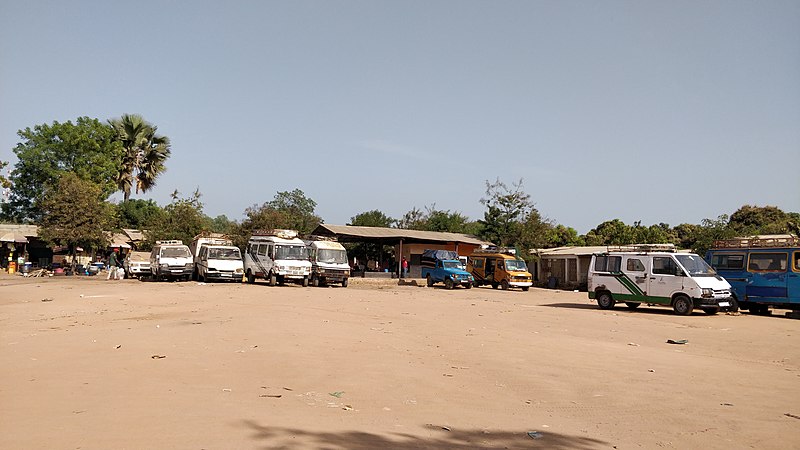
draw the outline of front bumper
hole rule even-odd
[[[734,301],[733,297],[711,298],[696,298],[696,297],[692,299],[695,308],[702,308],[717,307],[723,309],[731,308],[733,304],[734,306]]]
[[[510,284],[509,285],[513,287],[530,287],[532,286],[532,282],[528,281],[512,281],[508,283]]]
[[[243,273],[229,272],[214,271],[210,271],[205,274],[205,278],[210,280],[231,281],[239,281],[243,278]]]

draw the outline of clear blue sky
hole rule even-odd
[[[142,196],[166,205],[174,188],[185,194],[201,189],[206,213],[240,220],[246,207],[271,200],[277,192],[299,188],[318,203],[317,212],[328,223],[343,224],[360,212],[378,209],[396,218],[412,208],[431,205],[481,219],[486,179],[510,182],[521,179],[542,215],[585,232],[609,218],[675,225],[731,213],[743,204],[772,205],[800,212],[800,1],[272,1],[74,2],[0,0],[0,160],[15,161],[12,150],[18,141],[17,130],[38,124],[72,120],[85,115],[103,120],[139,112],[172,140],[173,157],[154,191]]]

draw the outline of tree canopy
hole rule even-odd
[[[377,209],[360,213],[355,216],[351,217],[349,225],[354,226],[379,227],[390,228],[396,223],[396,220]]]
[[[99,187],[102,198],[106,198],[115,191],[118,166],[122,153],[122,146],[116,139],[116,134],[112,128],[96,119],[81,117],[74,122],[44,124],[18,131],[18,135],[22,139],[13,150],[18,159],[10,178],[13,185],[9,201],[3,204],[3,215],[8,219],[20,222],[34,222],[43,219],[42,204],[46,187],[55,186],[63,175],[72,173],[82,180],[90,181]]]
[[[156,178],[166,170],[165,162],[171,154],[170,141],[168,137],[157,134],[157,127],[136,114],[124,114],[121,118],[108,121],[115,131],[118,139],[124,149],[119,165],[116,180],[116,184],[119,190],[123,192],[124,200],[129,200],[134,185],[136,193],[149,191],[155,184]]]
[[[66,173],[54,184],[47,186],[41,203],[42,215],[39,234],[40,238],[55,245],[63,245],[68,246],[74,262],[75,251],[78,246],[97,249],[105,247],[107,240],[105,233],[109,228],[112,212],[109,204],[103,200],[103,193],[100,187],[89,181],[81,179],[75,173]]]

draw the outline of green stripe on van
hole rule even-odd
[[[624,273],[614,274],[620,282],[631,294],[636,295],[643,296],[644,292]]]

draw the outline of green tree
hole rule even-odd
[[[240,224],[233,226],[229,234],[236,245],[244,249],[250,236],[254,230],[287,229],[295,230],[302,234],[307,234],[313,231],[323,220],[314,213],[316,202],[306,196],[302,190],[296,189],[290,192],[278,192],[272,201],[264,203],[260,206],[256,205],[247,208],[244,213],[245,217]]]
[[[397,221],[379,210],[370,210],[372,211],[363,212],[351,217],[349,225],[354,226],[379,227],[389,228],[393,226]]]
[[[209,231],[210,226],[203,212],[203,205],[200,200],[201,195],[198,189],[189,197],[181,198],[177,190],[172,193],[172,202],[164,208],[164,213],[156,218],[145,233],[146,242],[144,248],[152,247],[157,240],[180,240],[187,244],[196,236],[202,232]]]
[[[279,192],[275,195],[274,199],[267,204],[269,208],[283,213],[285,220],[282,228],[295,229],[301,234],[307,234],[314,230],[323,220],[315,214],[315,210],[317,203],[312,199],[306,196],[302,190],[298,189],[294,189],[291,193],[287,191]]]
[[[120,202],[116,207],[116,214],[118,221],[118,228],[126,228],[142,230],[147,228],[152,224],[159,220],[164,213],[164,209],[159,206],[153,200],[131,199]]]
[[[410,211],[406,212],[402,218],[397,221],[397,227],[401,229],[420,230],[425,230],[427,226],[427,218],[425,213],[421,210],[415,207]]]
[[[117,133],[117,138],[124,148],[116,179],[117,188],[123,192],[124,200],[129,200],[134,184],[137,195],[140,191],[145,193],[153,187],[158,176],[166,170],[165,163],[171,153],[169,137],[156,134],[157,130],[156,126],[144,120],[139,114],[124,114],[120,119],[111,119],[109,123]]]
[[[12,185],[10,180],[0,173],[0,188],[10,188]],[[0,171],[1,171],[6,167],[7,167],[9,163],[8,162],[0,161]]]
[[[112,212],[109,204],[103,201],[104,195],[102,189],[94,183],[80,178],[75,173],[65,173],[57,183],[47,187],[41,202],[42,212],[39,233],[40,238],[54,245],[61,245],[68,246],[74,269],[76,248],[80,247],[97,249],[106,247],[108,241],[105,233],[112,217]]]
[[[695,246],[701,227],[701,225],[684,223],[676,226],[672,229],[675,236],[675,240],[674,242],[679,249],[691,249]]]
[[[623,245],[636,243],[637,236],[633,228],[617,218],[612,220],[603,222],[586,234],[585,238],[587,245],[595,246],[608,245]]]
[[[559,224],[547,230],[546,239],[546,248],[573,246],[581,246],[586,245],[585,240],[574,228],[565,226],[561,224]]]
[[[3,204],[3,213],[6,218],[19,222],[38,221],[42,218],[42,204],[46,186],[55,186],[65,173],[72,172],[79,178],[98,185],[101,197],[106,198],[115,191],[115,181],[122,152],[121,144],[115,140],[115,133],[112,128],[96,119],[81,117],[74,122],[44,124],[18,131],[21,140],[13,150],[18,160],[10,177],[13,187],[9,201]]]
[[[230,220],[227,216],[223,214],[212,218],[207,216],[207,222],[209,223],[211,232],[224,234],[229,235],[235,232],[237,226],[236,222]]]
[[[739,236],[745,236],[763,234],[779,234],[788,233],[792,231],[790,226],[791,216],[775,206],[767,206],[761,207],[748,205],[744,205],[730,216],[728,226]]]
[[[703,219],[700,226],[697,230],[695,239],[692,250],[699,255],[704,255],[712,246],[715,240],[729,239],[736,236],[736,232],[728,226],[729,218],[727,215],[721,215],[716,219]]]
[[[484,219],[480,221],[481,227],[481,238],[501,246],[516,246],[522,232],[521,227],[523,221],[528,221],[530,213],[535,209],[530,199],[530,195],[523,190],[523,183],[521,179],[510,187],[498,179],[493,184],[486,180],[486,196],[479,201],[487,208],[484,214]]]

